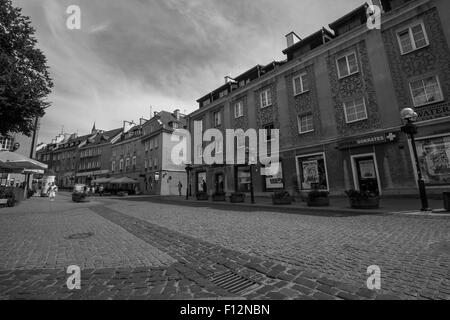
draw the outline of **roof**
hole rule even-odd
[[[283,50],[283,54],[287,54],[300,48],[320,38],[324,35],[328,36],[333,39],[334,35],[334,34],[330,32],[330,31],[323,27],[321,29],[317,31],[303,39],[297,42],[291,46]]]
[[[365,16],[366,15],[366,11],[368,6],[369,6],[367,2],[353,10],[335,21],[329,24],[329,27],[334,30],[342,25],[346,23],[353,18],[359,16],[363,11]]]

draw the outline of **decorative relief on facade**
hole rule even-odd
[[[405,22],[405,26],[414,21],[423,21],[429,42],[429,46],[423,48],[401,56],[401,54],[396,32],[403,25],[398,25],[382,33],[390,67],[396,95],[399,103],[399,108],[414,107],[409,84],[411,78],[429,75],[438,75],[444,99],[448,102],[450,89],[450,51],[441,24],[438,12],[433,8],[422,15],[412,20]],[[447,112],[424,112],[433,107],[431,105],[422,107],[418,107],[416,112],[430,114],[429,118],[436,118],[450,114]]]
[[[328,73],[330,81],[336,121],[338,133],[343,136],[348,136],[373,130],[380,127],[380,122],[379,113],[374,86],[373,76],[370,67],[366,44],[365,41],[361,41],[352,48],[349,48],[343,51],[349,51],[353,50],[357,53],[358,66],[359,72],[341,79],[339,79],[336,61],[340,54],[332,55],[328,58]],[[367,115],[367,119],[352,123],[347,123],[344,110],[344,102],[364,96]]]
[[[310,65],[291,74],[285,78],[288,97],[289,119],[289,130],[290,134],[284,142],[293,146],[306,145],[319,140],[321,129],[320,115],[314,69],[314,65]],[[310,114],[313,116],[313,121],[314,131],[307,133],[299,134],[298,121],[298,116]],[[308,91],[298,95],[294,95],[293,79],[297,76],[306,72],[307,75]]]
[[[266,85],[255,91],[255,95],[254,100],[255,98],[256,118],[256,128],[262,128],[266,125],[272,124],[276,130],[280,128],[277,98],[277,92],[274,88],[274,84]],[[261,102],[260,93],[268,89],[269,89],[271,93],[271,105],[261,109]]]

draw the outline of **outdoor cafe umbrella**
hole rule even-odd
[[[0,168],[4,168],[21,172],[21,171],[26,170],[42,170],[47,169],[47,165],[35,160],[14,152],[6,151],[0,151]]]
[[[112,184],[135,184],[139,183],[137,181],[127,177],[123,177],[121,178],[114,179],[110,181],[108,181]]]
[[[99,178],[95,180],[94,179],[93,183],[99,183],[97,184],[104,183],[108,183],[112,180],[109,178]]]

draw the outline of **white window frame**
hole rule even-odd
[[[136,166],[137,160],[136,162],[137,158],[138,157],[134,156],[132,158],[132,162],[131,166]]]
[[[416,80],[409,81],[409,85],[411,97],[414,106],[417,107],[425,106],[431,104],[433,104],[441,102],[445,100],[444,97],[442,90],[442,89],[438,75],[428,75],[421,78],[416,79]],[[434,101],[425,103],[423,104],[416,104],[413,93],[412,84],[413,82],[424,81],[424,79],[428,78],[430,77],[434,77],[436,80],[439,90],[440,96],[441,94],[441,99],[439,100]]]
[[[308,78],[307,75],[309,75],[305,72],[293,77],[292,83],[293,81],[293,86],[294,96],[296,96],[305,93],[309,91],[309,85],[307,89],[305,91],[303,79],[306,78],[304,82],[308,82]],[[301,90],[299,91],[296,85],[296,80],[298,79],[300,83]]]
[[[314,132],[314,121],[313,114],[311,113],[307,114],[301,114],[297,115],[298,133],[300,134],[304,134],[312,132]],[[302,130],[301,119],[307,117],[311,117],[312,125],[312,129],[308,130]]]
[[[368,118],[367,108],[365,100],[367,100],[363,97],[362,97],[365,113],[365,118],[349,121],[348,118],[347,111],[347,107],[346,105],[351,102],[351,103],[355,103],[357,99],[358,100],[361,98],[356,98],[352,100],[347,101],[343,103],[344,115],[345,115],[346,123],[348,124],[357,122],[367,120]]]
[[[111,169],[113,169],[110,171],[115,172],[115,170],[116,162],[114,161],[112,161],[112,165]]]
[[[269,88],[260,92],[260,99],[261,109],[266,108],[272,106],[272,93],[270,88]],[[266,104],[263,103],[265,100]],[[269,100],[269,96],[270,98],[270,103]]]
[[[415,51],[429,46],[430,44],[428,36],[426,31],[425,26],[423,21],[416,21],[402,28],[397,29],[396,31],[396,35],[397,39],[400,49],[401,55],[405,55]],[[427,44],[423,46],[418,48],[415,41],[414,36],[413,38],[412,28],[418,26],[419,24],[422,28],[422,29],[426,43]],[[408,31],[410,42],[411,42],[412,50],[408,51],[405,52],[401,42],[400,35],[400,33],[405,31],[407,30]]]
[[[341,55],[340,56],[336,58],[336,65],[339,79],[342,79],[358,73],[359,73],[359,64],[358,57],[356,53],[356,51],[350,51],[345,54]],[[346,75],[341,75],[341,72],[339,66],[339,60],[343,59],[345,57],[348,74]],[[357,70],[351,73],[350,70],[349,60],[348,57],[352,55],[356,56],[355,57],[356,62]]]
[[[237,119],[243,117],[244,114],[243,109],[243,102],[242,100],[237,102],[234,105],[234,118]],[[238,112],[238,113],[236,112],[237,110]]]
[[[214,126],[220,126],[222,123],[222,114],[220,110],[218,111],[213,112],[214,124]]]

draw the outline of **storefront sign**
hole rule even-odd
[[[443,103],[445,104],[440,104],[436,105],[421,107],[415,109],[418,115],[418,121],[424,121],[442,117],[449,116],[450,116],[450,104],[448,103]]]
[[[387,143],[391,143],[397,140],[398,136],[398,133],[394,132],[389,132],[387,133],[382,133],[365,137],[358,138],[351,140],[345,141],[339,144],[338,148],[341,149],[347,149],[352,148],[369,145],[382,144]]]

